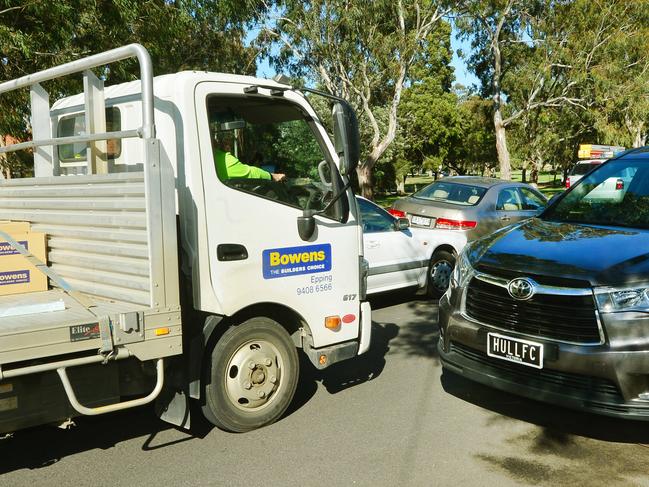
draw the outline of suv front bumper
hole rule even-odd
[[[494,388],[540,401],[610,416],[649,421],[649,400],[640,400],[639,395],[649,392],[649,336],[640,336],[633,344],[612,348],[609,342],[595,346],[582,346],[535,338],[525,337],[478,323],[465,317],[456,306],[452,306],[446,294],[440,301],[439,314],[440,339],[438,348],[443,367],[467,378]],[[516,338],[523,338],[543,344],[546,352],[543,368],[537,369],[487,356],[487,334],[490,330]]]

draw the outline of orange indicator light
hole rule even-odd
[[[338,316],[329,316],[325,318],[325,327],[328,329],[336,331],[340,328],[341,322],[341,318]]]
[[[157,336],[161,336],[170,334],[170,328],[166,327],[162,327],[164,328],[159,328],[155,329],[154,334]]]

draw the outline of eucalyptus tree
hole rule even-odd
[[[364,196],[371,198],[373,194],[372,177],[375,164],[393,142],[397,134],[399,106],[409,73],[429,35],[438,27],[442,18],[448,11],[441,2],[434,0],[378,0],[371,2],[360,2],[349,0],[277,0],[272,10],[277,13],[263,25],[258,40],[267,50],[275,67],[298,77],[304,77],[311,83],[323,86],[331,93],[342,97],[351,102],[360,114],[366,148],[357,170],[360,187]]]
[[[493,118],[501,177],[511,178],[511,166],[506,134],[506,128],[529,111],[568,106],[587,109],[594,103],[592,88],[593,76],[599,67],[599,60],[615,38],[627,29],[627,18],[636,3],[619,0],[462,0],[457,5],[463,11],[455,21],[462,36],[471,40],[472,53],[468,58],[469,67],[481,80],[483,93],[493,100]],[[642,0],[636,4],[646,4],[646,0]]]

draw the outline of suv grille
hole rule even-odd
[[[494,284],[488,283],[474,277],[469,284],[466,301],[466,312],[468,316],[480,322],[500,329],[509,330],[538,337],[578,343],[601,343],[593,295],[576,296],[537,294],[527,301],[514,300],[505,288]]]

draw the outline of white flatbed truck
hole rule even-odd
[[[190,400],[198,401],[206,418],[221,429],[242,432],[279,420],[293,398],[299,375],[298,350],[303,351],[317,369],[364,353],[370,344],[371,310],[364,298],[367,266],[362,256],[362,231],[349,177],[358,162],[358,130],[354,113],[345,102],[332,96],[334,143],[302,91],[279,81],[205,72],[183,72],[154,78],[150,58],[143,46],[132,44],[0,84],[0,97],[18,89],[30,89],[32,140],[0,148],[0,154],[18,150],[33,150],[35,178],[0,180],[0,220],[24,221],[47,236],[47,262],[41,262],[4,231],[0,238],[49,276],[49,291],[0,297],[0,311],[27,299],[32,305],[63,301],[66,309],[0,318],[0,436],[41,424],[67,424],[77,415],[96,415],[154,402],[162,419],[186,428],[190,423]],[[221,138],[235,142],[232,152],[244,162],[257,158],[271,172],[287,174],[283,183],[266,177],[230,178],[215,162],[215,150]],[[138,59],[140,80],[108,87],[94,73],[126,58]],[[83,72],[84,93],[51,103],[43,82]]]

